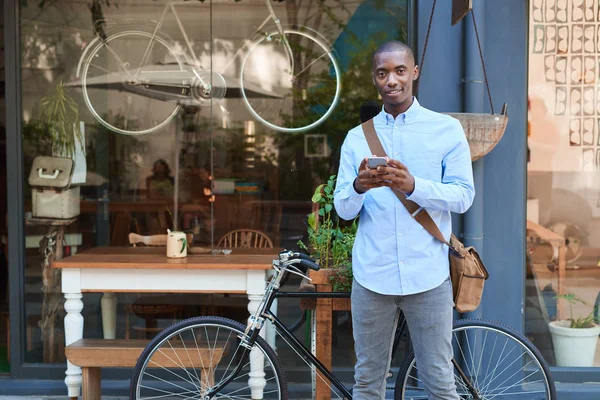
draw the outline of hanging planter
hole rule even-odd
[[[504,133],[508,122],[507,107],[505,103],[500,114],[495,114],[480,42],[471,0],[453,0],[452,5],[452,25],[456,24],[470,12],[475,32],[482,65],[485,83],[491,110],[491,114],[485,113],[444,113],[459,120],[463,128],[470,147],[471,157],[472,161],[478,160],[490,152],[500,140]],[[419,67],[422,72],[430,33],[437,0],[434,0],[433,3],[421,61]]]
[[[472,161],[480,159],[492,150],[501,139],[505,131],[508,120],[507,114],[491,114],[469,113],[444,113],[459,120],[462,126],[469,143]]]

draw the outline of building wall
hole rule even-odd
[[[491,277],[487,282],[481,310],[483,317],[503,322],[519,330],[523,331],[523,318],[522,309],[524,288],[525,204],[525,166],[527,105],[526,101],[527,83],[527,4],[521,0],[488,1],[474,0],[474,7],[484,7],[482,20],[478,22],[479,33],[483,39],[484,58],[496,114],[500,111],[504,102],[508,104],[509,121],[504,136],[494,150],[483,158],[484,172],[484,186],[476,188],[478,196],[482,196],[484,203],[484,245],[481,250]],[[465,24],[472,24],[470,16],[455,26],[450,25],[451,1],[437,1],[436,8],[419,89],[419,99],[424,106],[440,112],[453,112],[464,111],[464,78]],[[423,50],[433,0],[419,1],[418,20],[419,60]],[[491,112],[486,93],[484,105],[486,112]],[[504,299],[501,307],[496,307],[498,298]]]

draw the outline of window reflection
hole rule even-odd
[[[255,229],[267,235],[275,247],[293,247],[306,235],[306,215],[311,212],[313,189],[338,170],[339,149],[347,131],[360,122],[360,107],[377,98],[370,74],[371,52],[383,41],[394,39],[406,40],[407,1],[383,2],[378,0],[305,2],[297,1],[177,2],[143,0],[100,2],[92,10],[84,0],[24,2],[21,11],[23,75],[23,133],[26,176],[36,155],[52,155],[52,133],[40,123],[41,101],[61,83],[77,104],[78,118],[85,137],[86,181],[81,184],[80,216],[67,228],[65,255],[100,246],[130,246],[129,234],[165,234],[168,229],[181,229],[193,235],[193,246],[212,248],[232,229]],[[41,258],[36,240],[45,230],[28,226],[26,266],[27,362],[63,362],[62,358],[44,360],[43,335],[39,327],[43,297],[39,290]],[[174,294],[152,298],[152,302],[176,303],[176,319],[214,311],[243,321],[247,300],[238,296]],[[143,326],[145,320],[139,308],[140,294],[117,294],[117,338],[135,334],[134,326]],[[85,337],[103,337],[99,310],[101,294],[84,294]],[[334,322],[341,333],[333,347],[349,349],[352,341],[348,315],[341,313]],[[295,300],[280,301],[281,314],[293,324],[302,315]],[[31,211],[31,188],[26,184],[26,210]],[[333,364],[350,365],[353,361],[342,355]],[[173,313],[156,321],[158,327],[170,322]],[[282,22],[279,30],[274,15]],[[299,284],[291,278],[288,285]]]
[[[581,362],[564,358],[564,354],[575,352],[573,343],[564,348],[551,326],[555,321],[595,315],[600,299],[600,207],[599,162],[600,146],[598,80],[598,59],[600,48],[597,34],[600,23],[597,7],[594,2],[565,0],[556,2],[531,1],[529,62],[528,197],[527,211],[528,225],[528,239],[526,331],[550,363],[561,366],[600,366],[600,353],[592,336],[590,349],[580,351],[589,355],[589,359]],[[557,299],[557,295],[572,295],[573,307],[563,298]]]

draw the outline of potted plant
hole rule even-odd
[[[335,212],[333,201],[336,176],[332,175],[325,183],[318,186],[312,196],[313,210],[308,219],[308,245],[298,242],[299,246],[313,257],[322,268],[318,271],[309,270],[309,277],[313,280],[309,283],[303,282],[300,287],[300,291],[334,292],[351,292],[353,278],[351,261],[352,249],[357,229],[357,222],[356,218],[348,224],[342,223]],[[349,298],[320,298],[316,301],[309,299],[301,302],[301,309],[312,310],[311,325],[315,333],[312,337],[312,345],[315,349],[316,355],[326,367],[331,368],[333,311],[351,311],[351,303]],[[315,395],[316,399],[329,397],[330,389],[325,380],[317,380],[315,388]]]
[[[79,117],[78,110],[78,106],[74,99],[65,91],[64,85],[61,81],[56,87],[54,93],[47,96],[42,99],[40,104],[41,116],[39,124],[47,129],[49,134],[53,140],[53,146],[52,150],[53,154],[57,156],[74,158],[79,146],[82,151],[84,151],[84,142],[82,133],[78,125]]]
[[[327,283],[331,284],[334,291],[339,292],[350,291],[353,277],[351,263],[352,250],[357,228],[357,219],[354,219],[350,225],[340,227],[340,220],[335,213],[333,201],[336,176],[332,174],[327,181],[316,188],[312,198],[314,212],[308,216],[308,246],[300,240],[297,244],[312,256],[322,268],[321,275],[327,275]]]
[[[32,212],[34,217],[56,219],[69,219],[80,214],[80,189],[78,184],[85,181],[85,160],[83,135],[78,125],[79,116],[77,103],[66,93],[63,83],[58,83],[53,93],[43,98],[40,103],[40,116],[36,123],[35,136],[40,143],[47,143],[46,148],[39,149],[33,161],[29,176],[29,183],[32,188]],[[79,168],[76,163],[80,163]]]
[[[565,294],[557,296],[557,298],[566,300],[569,304],[570,314],[570,318],[566,320],[561,320],[550,322],[549,327],[554,348],[557,366],[572,366],[589,367],[593,366],[594,359],[598,335],[600,334],[600,325],[598,325],[595,316],[595,307],[589,314],[575,318],[573,314],[573,306],[578,303],[585,305],[585,302],[573,294]]]

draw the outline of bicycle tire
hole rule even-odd
[[[548,365],[539,351],[527,338],[517,331],[505,325],[493,321],[474,319],[457,320],[453,325],[454,338],[456,338],[456,333],[465,331],[471,329],[472,334],[476,334],[475,330],[486,330],[499,332],[507,338],[516,342],[523,348],[527,350],[526,352],[537,364],[540,370],[541,376],[545,381],[543,383],[545,391],[543,399],[556,400],[556,388]],[[414,399],[427,399],[427,393],[422,389],[423,395],[417,395],[411,394],[410,397],[404,397],[412,390],[413,393],[420,390],[413,387],[407,390],[407,382],[409,378],[419,380],[414,375],[416,371],[412,368],[415,366],[414,353],[411,351],[406,357],[398,373],[394,390],[394,396],[395,400]],[[517,399],[522,398],[530,399],[533,397],[524,397],[516,396],[514,392],[510,392],[506,393],[507,398],[502,396],[502,392],[490,394],[493,398],[503,399],[504,398]],[[485,386],[480,384],[476,374],[474,386]],[[482,399],[486,399],[486,393],[478,393]],[[493,382],[493,378],[484,389],[489,391],[489,386]],[[456,352],[456,343],[453,338],[453,346]],[[479,359],[479,367],[481,367],[482,355]],[[523,392],[523,394],[531,395],[533,392]],[[465,394],[465,398],[472,399],[469,395]],[[477,358],[470,353],[470,358]],[[464,373],[468,373],[469,369],[468,366]],[[483,378],[487,378],[488,370]],[[484,339],[483,346],[487,343]],[[475,387],[476,390],[481,388]],[[505,362],[502,358],[501,362]],[[504,373],[504,370],[499,373]]]
[[[223,350],[217,350],[217,343],[223,343],[218,340],[219,331],[229,332],[228,338],[236,339],[245,331],[246,326],[230,319],[219,317],[195,317],[186,320],[180,321],[163,330],[149,342],[142,352],[135,366],[130,386],[130,399],[143,400],[145,396],[140,396],[140,389],[153,393],[166,393],[165,387],[176,387],[185,391],[185,397],[194,397],[203,398],[201,388],[203,383],[210,381],[210,377],[202,375],[205,371],[213,371],[212,384],[218,382],[214,378],[221,369],[215,366],[206,366],[200,354],[205,348],[198,347],[202,340],[198,341],[199,336],[196,330],[203,328],[208,335],[208,328],[217,328],[217,337],[208,341],[208,344],[214,343],[214,347],[209,359],[211,363],[215,358],[218,364],[225,355],[230,356],[229,363],[220,379],[225,380],[230,366],[235,370],[236,364],[232,364],[241,346],[238,340],[238,346],[232,354],[229,345],[223,346]],[[253,349],[261,352],[264,357],[263,371],[268,363],[273,370],[265,374],[266,381],[273,380],[271,386],[275,385],[279,396],[266,396],[266,398],[275,398],[279,400],[287,400],[287,382],[284,371],[278,357],[273,350],[262,337],[258,337],[254,345]],[[224,387],[223,391],[233,385],[229,390],[235,390],[235,397],[243,397],[236,385],[245,384],[248,379],[236,382],[236,378],[243,379],[251,373],[234,376],[234,381]],[[185,381],[172,379],[174,374],[169,368],[176,370],[183,369],[188,361],[192,364],[190,373],[187,369],[185,375],[177,376]],[[185,343],[192,343],[186,338],[192,338],[197,347],[199,363],[191,356]],[[165,364],[174,363],[174,367],[156,365],[152,367],[152,373],[145,372],[149,363],[157,364],[161,357]],[[220,398],[234,392],[226,393],[220,392],[215,395]],[[187,354],[188,360],[183,360],[177,353]],[[155,380],[149,379],[141,382],[140,378],[148,375]],[[166,352],[160,349],[166,342],[168,346]],[[154,381],[157,385],[153,387],[146,386]],[[250,379],[260,379],[260,377],[250,376]],[[181,343],[185,346],[177,347],[177,343]],[[243,367],[251,365],[249,360]],[[162,378],[159,373],[163,374],[167,379]],[[191,329],[191,335],[186,336],[186,332],[190,333]],[[196,388],[198,393],[192,394]],[[174,396],[180,397],[181,393]],[[201,369],[202,373],[197,375]]]
[[[273,38],[280,36],[280,32],[272,32],[267,34],[255,42],[244,58],[240,71],[240,89],[244,103],[251,114],[260,122],[264,125],[270,128],[281,132],[292,133],[304,132],[313,128],[324,122],[332,113],[339,100],[341,91],[341,76],[338,64],[329,45],[325,44],[319,39],[314,37],[309,33],[293,29],[286,29],[283,31],[285,36],[294,35],[298,35],[311,41],[323,50],[327,54],[335,75],[335,92],[330,104],[325,105],[326,109],[319,118],[305,125],[294,127],[287,127],[281,124],[270,121],[260,115],[260,111],[255,109],[256,107],[252,105],[246,93],[244,81],[244,73],[251,55],[262,43],[275,41]]]
[[[97,53],[108,43],[114,40],[129,36],[134,36],[150,38],[154,35],[154,32],[147,31],[140,29],[125,29],[112,32],[103,40],[98,39],[92,42],[90,47],[84,50],[81,60],[79,61],[78,76],[81,80],[81,86],[85,103],[92,116],[102,125],[108,129],[116,133],[132,136],[137,136],[152,133],[166,126],[178,113],[181,108],[178,104],[173,107],[173,111],[168,114],[162,121],[149,128],[136,131],[121,128],[105,120],[96,109],[90,97],[87,82],[87,76],[90,66]],[[183,63],[177,54],[173,52],[167,39],[158,34],[154,36],[154,41],[159,43],[164,46],[176,62],[179,68],[183,70]]]

